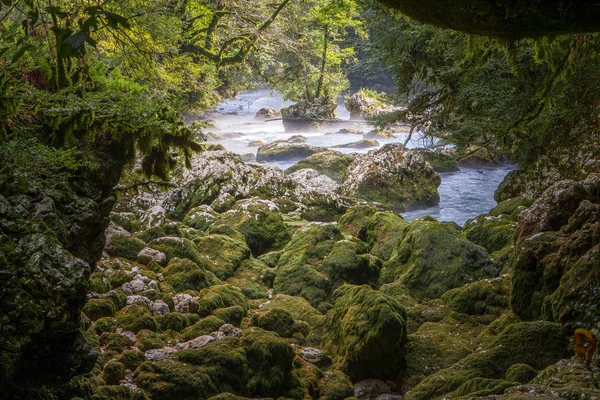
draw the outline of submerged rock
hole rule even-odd
[[[391,144],[363,155],[358,155],[348,168],[338,191],[343,195],[378,202],[397,211],[403,211],[420,207],[433,206],[439,204],[439,196],[437,189],[441,182],[441,178],[423,158],[418,152],[414,152],[399,144]]]

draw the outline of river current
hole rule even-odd
[[[328,147],[359,141],[363,137],[355,134],[332,134],[343,128],[357,129],[365,132],[373,129],[365,123],[348,122],[331,128],[326,128],[318,132],[302,132],[286,133],[281,120],[267,122],[254,120],[254,116],[260,108],[269,107],[276,109],[292,104],[283,100],[278,94],[267,89],[262,89],[241,93],[234,99],[225,101],[218,106],[212,115],[215,126],[208,130],[220,135],[235,133],[226,139],[220,140],[210,140],[211,143],[221,144],[229,151],[239,154],[256,153],[259,147],[249,147],[249,141],[261,141],[265,143],[287,139],[293,135],[301,135],[307,138],[306,145]],[[460,171],[441,174],[442,182],[439,188],[440,202],[438,206],[400,214],[408,221],[428,214],[441,221],[453,221],[462,226],[467,220],[487,212],[497,204],[493,197],[495,191],[508,172],[515,168],[511,164],[492,168],[488,167],[467,168],[461,167]],[[378,139],[381,145],[397,142],[404,142],[407,132],[399,131],[396,139]],[[336,112],[338,119],[349,120],[349,113],[340,100]],[[406,146],[410,148],[425,147],[424,139],[418,135],[413,135],[413,139]],[[334,148],[335,151],[365,153],[373,149],[354,149]],[[269,164],[285,169],[295,162],[274,162]]]

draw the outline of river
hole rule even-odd
[[[215,126],[209,130],[218,134],[237,133],[236,137],[220,140],[210,140],[211,143],[221,144],[229,151],[239,154],[256,153],[259,147],[249,147],[249,142],[257,140],[267,143],[288,138],[293,135],[299,134],[307,138],[307,145],[328,147],[357,141],[363,137],[353,134],[330,134],[344,127],[366,131],[373,129],[364,123],[349,122],[345,125],[317,132],[303,132],[285,133],[281,120],[268,122],[256,121],[254,117],[259,108],[268,107],[276,109],[293,103],[284,101],[278,94],[266,89],[243,92],[234,99],[225,101],[218,106],[212,116]],[[462,168],[459,172],[441,173],[442,182],[439,188],[440,202],[438,206],[401,214],[405,219],[409,220],[426,215],[430,215],[441,221],[453,221],[462,226],[467,220],[486,213],[496,205],[493,194],[508,172],[515,168],[511,164],[495,167]],[[404,142],[407,132],[400,131],[395,139],[378,140],[381,145],[397,142]],[[340,100],[336,113],[338,117],[345,120],[349,120],[349,113]],[[424,138],[415,135],[406,147],[415,148],[424,146]],[[336,148],[337,151],[365,153],[373,149],[348,149]],[[284,169],[290,166],[295,162],[275,162],[270,164]]]

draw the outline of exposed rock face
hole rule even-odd
[[[21,192],[2,187],[0,198],[0,269],[2,273],[0,293],[0,313],[2,320],[0,331],[0,391],[8,398],[25,396],[26,390],[44,384],[60,385],[75,375],[92,370],[97,355],[83,335],[86,326],[81,313],[86,301],[87,281],[104,246],[104,232],[109,223],[109,215],[115,200],[110,191],[118,182],[124,161],[118,159],[122,152],[118,145],[106,146],[100,138],[96,144],[98,155],[105,161],[101,168],[92,173],[80,171],[79,177],[69,186],[40,191],[26,188]]]
[[[524,319],[535,319],[540,317],[556,321],[567,321],[577,317],[567,311],[568,303],[578,298],[583,291],[591,289],[600,285],[600,270],[596,267],[600,261],[600,249],[598,245],[600,234],[600,200],[595,189],[600,181],[597,175],[592,175],[583,182],[562,181],[552,186],[526,210],[519,214],[516,235],[518,241],[511,296],[511,306],[514,312]]]
[[[348,98],[345,102],[345,107],[350,113],[351,119],[354,119],[372,117],[387,112],[393,111],[394,107],[387,106],[379,101],[369,97],[361,92],[357,92]]]
[[[308,145],[289,142],[287,141],[275,141],[275,142],[259,147],[257,155],[257,161],[260,162],[279,161],[292,160],[298,160],[306,158],[314,154],[328,150],[326,148],[316,147],[312,147]]]
[[[350,165],[356,156],[353,154],[345,154],[338,151],[325,151],[310,156],[298,162],[286,170],[286,173],[290,174],[301,169],[313,169],[339,183],[343,178],[349,165]]]
[[[295,104],[281,109],[281,113],[283,118],[283,122],[286,132],[291,132],[309,129],[317,129],[319,121],[331,119],[335,119],[335,111],[337,104],[325,98],[310,101],[302,100]]]
[[[441,182],[440,177],[418,152],[414,152],[399,144],[390,144],[364,155],[358,155],[349,167],[340,185],[339,192],[344,195],[377,202],[389,207],[396,211],[404,211],[410,209],[437,205],[439,201],[439,195],[437,189]]]
[[[306,189],[308,191],[313,191],[323,193],[328,193],[333,194],[339,186],[335,181],[313,169],[300,169],[295,172],[290,174],[290,178]]]
[[[458,171],[459,167],[458,162],[453,157],[442,152],[434,152],[428,149],[416,149],[412,151],[418,151],[423,157],[427,162],[429,162],[434,170],[439,173],[448,172]]]
[[[600,6],[592,1],[579,1],[571,0],[565,1],[551,0],[546,3],[533,5],[526,0],[520,0],[510,4],[498,3],[492,0],[475,0],[467,4],[453,4],[438,0],[415,1],[401,0],[381,0],[381,2],[419,21],[437,26],[466,32],[471,34],[497,37],[509,40],[515,40],[528,37],[536,37],[559,34],[598,31],[600,27],[598,20],[600,13]],[[570,10],[564,13],[560,10]]]

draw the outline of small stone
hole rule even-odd
[[[167,262],[167,258],[165,254],[157,250],[147,247],[145,247],[138,253],[137,260],[140,264],[148,265],[152,260],[156,262],[163,267]],[[139,267],[138,270],[139,272]]]
[[[220,332],[222,332],[227,336],[237,337],[241,337],[242,335],[242,330],[233,326],[232,324],[223,324],[219,329]]]
[[[361,381],[354,384],[354,396],[360,400],[373,400],[377,399],[380,395],[384,394],[391,393],[391,389],[386,383],[381,380],[373,379],[367,379]]]
[[[126,337],[132,341],[133,342],[137,341],[136,340],[136,335],[135,333],[130,331],[125,331],[127,332],[122,332],[121,335]]]
[[[151,304],[149,308],[153,315],[164,315],[169,313],[170,311],[169,307],[166,303],[161,300],[157,300],[152,303]]]
[[[138,295],[131,295],[127,297],[127,305],[129,305],[139,303],[145,303],[148,307],[151,303],[150,299],[144,296]]]
[[[135,279],[122,285],[122,289],[126,294],[130,295],[138,293],[144,291],[146,287],[145,284],[142,280],[138,279]]]
[[[309,347],[307,347],[300,350],[300,357],[304,360],[319,366],[323,366],[329,364],[331,361],[329,357],[325,353],[318,349]]]
[[[155,290],[160,292],[158,284],[155,280],[151,280],[149,284],[148,285],[149,289]]]
[[[155,349],[149,350],[144,353],[146,360],[151,361],[158,361],[166,359],[172,354],[176,352],[177,352],[177,350],[171,347],[166,347],[159,349]]]
[[[217,332],[213,332],[209,335],[212,336],[216,340],[220,340],[226,337],[225,333],[224,333],[220,331],[215,331]]]
[[[203,335],[196,338],[186,342],[180,343],[176,345],[176,349],[180,350],[187,349],[200,349],[204,347],[211,342],[215,341],[215,338],[209,335]]]

